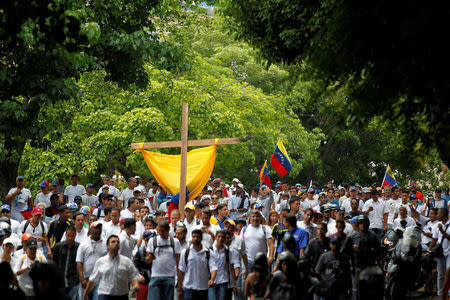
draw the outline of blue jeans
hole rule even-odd
[[[183,288],[183,299],[186,300],[208,300],[208,290],[197,290],[187,289]]]
[[[128,299],[128,294],[126,295],[118,296],[102,295],[98,295],[98,300],[128,300],[129,298]]]
[[[247,300],[247,299],[244,295],[244,290],[245,282],[244,273],[241,272],[238,277],[237,280],[237,295],[233,298],[236,300]]]
[[[227,296],[228,294],[228,282],[226,283],[218,284],[214,284],[210,289],[209,287],[208,294],[209,300],[229,300]]]
[[[72,300],[79,300],[79,285],[75,285],[77,286],[62,288],[60,289],[62,293],[68,297]]]
[[[384,232],[383,229],[375,228],[369,228],[369,230],[373,232],[376,236],[379,242],[381,243],[381,241],[383,237]]]
[[[98,300],[98,292],[97,294],[98,288],[98,284],[95,285],[95,286],[88,295],[89,300]],[[83,299],[84,288],[81,286],[81,282],[78,287],[79,287],[79,299]],[[89,280],[87,279],[86,279],[87,281]]]
[[[174,277],[152,277],[149,283],[148,298],[148,300],[172,300],[174,299],[174,295],[175,279]]]

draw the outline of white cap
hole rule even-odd
[[[201,201],[202,201],[206,199],[211,199],[211,196],[209,195],[203,195],[200,200]]]
[[[209,191],[213,191],[212,187],[210,186],[208,186],[207,189]]]
[[[231,181],[234,182],[239,182],[239,179],[237,178],[235,178]]]
[[[15,250],[17,246],[13,238],[10,237],[6,238],[3,242],[4,246],[5,245],[9,243],[13,245],[14,249]]]
[[[242,189],[244,189],[244,185],[242,183],[238,183],[240,184],[236,185]]]

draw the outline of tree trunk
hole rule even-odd
[[[10,189],[16,186],[16,183],[17,171],[19,163],[11,163],[7,160],[0,162],[0,198],[3,202],[5,198],[5,197],[9,190]]]

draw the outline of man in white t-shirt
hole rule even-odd
[[[50,199],[50,197],[52,194],[49,189],[49,182],[47,181],[42,181],[40,185],[39,185],[41,189],[41,192],[38,193],[35,198],[34,203],[35,206],[39,204],[39,203],[43,203],[45,206],[45,208],[47,208],[51,206]]]
[[[393,225],[394,217],[396,210],[396,206],[401,203],[401,199],[399,197],[400,189],[397,187],[392,187],[391,190],[392,198],[386,198],[387,196],[386,192],[385,194],[385,202],[388,209],[388,227],[392,227]]]
[[[119,208],[126,209],[128,206],[128,200],[133,197],[134,197],[133,193],[136,186],[136,179],[133,177],[129,177],[127,183],[128,181],[128,187],[123,190],[119,197]]]
[[[128,200],[128,208],[121,211],[121,218],[134,218],[135,213],[137,209],[138,209],[140,205],[138,200],[137,199],[133,197]]]
[[[245,246],[247,254],[249,267],[251,272],[253,268],[253,263],[257,253],[260,252],[265,253],[269,252],[268,259],[268,264],[271,265],[273,261],[274,251],[272,244],[269,240],[273,238],[271,234],[271,230],[266,226],[261,224],[261,220],[262,216],[258,210],[252,210],[250,218],[250,225],[243,228],[241,232],[241,236],[245,242]]]
[[[149,282],[148,295],[151,295],[150,299],[158,300],[174,299],[175,278],[180,257],[181,247],[179,241],[175,238],[169,237],[169,225],[166,221],[162,221],[158,225],[157,229],[158,235],[150,239],[147,245],[147,252],[146,263],[152,263],[150,284]]]
[[[9,205],[7,204],[5,204],[1,206],[0,211],[0,217],[6,217],[10,220],[12,233],[13,233],[19,236],[19,238],[22,234],[20,231],[20,222],[17,221],[13,219],[11,219],[11,209]]]
[[[26,211],[29,207],[33,207],[33,202],[32,195],[29,189],[24,188],[24,176],[19,176],[16,180],[16,187],[10,189],[8,193],[5,198],[6,202],[11,203],[11,209],[12,213],[11,218],[21,222],[25,219],[21,213],[21,212]]]
[[[416,225],[416,223],[412,217],[407,216],[407,211],[405,207],[403,206],[401,207],[399,207],[399,217],[398,217],[394,220],[393,225],[394,228],[399,227],[405,227],[403,228],[411,227]]]
[[[81,196],[83,205],[87,206],[90,208],[92,208],[94,206],[98,206],[99,204],[99,198],[97,195],[93,194],[93,190],[94,186],[92,183],[88,183],[86,187],[86,194],[85,194]]]
[[[195,206],[191,204],[186,204],[184,208],[185,212],[185,218],[181,219],[178,223],[182,223],[186,228],[187,229],[186,240],[188,242],[190,242],[192,235],[192,231],[196,228],[201,225],[201,221],[199,219],[195,218]]]
[[[407,210],[407,215],[410,216],[411,216],[411,210],[409,204],[409,195],[408,191],[404,190],[401,194],[401,202],[396,205],[395,208],[394,218],[395,220],[398,216],[399,214],[399,208],[401,207],[405,207]]]
[[[216,225],[211,224],[210,221],[212,214],[211,210],[208,208],[204,208],[202,211],[201,216],[202,225],[196,225],[195,229],[201,229],[202,233],[203,233],[202,242],[203,246],[208,249],[212,247],[213,244],[215,239],[215,235],[220,229],[220,227]]]
[[[432,240],[429,247],[430,251],[437,245],[442,245],[443,251],[443,255],[437,256],[435,258],[437,265],[436,267],[437,271],[437,293],[440,297],[444,281],[444,277],[446,272],[447,266],[447,257],[450,252],[450,242],[448,238],[450,233],[450,224],[448,218],[448,211],[444,208],[439,208],[438,211],[438,215],[437,217],[439,221],[436,223],[432,229]],[[446,236],[442,235],[445,231]]]
[[[84,186],[80,185],[79,182],[80,177],[76,174],[71,175],[71,185],[67,186],[64,191],[64,196],[68,196],[68,203],[73,203],[74,201],[75,196],[81,196],[86,193]]]
[[[147,196],[151,204],[151,208],[154,210],[157,210],[158,208],[158,203],[157,198],[160,192],[159,191],[159,186],[157,182],[156,181],[152,183],[152,187],[149,190],[147,194]]]
[[[378,239],[381,240],[383,234],[383,230],[387,231],[388,227],[387,224],[388,210],[386,206],[384,201],[379,199],[379,195],[377,190],[373,189],[370,193],[372,198],[366,201],[363,207],[363,212],[368,216],[370,223],[369,229],[376,234]]]

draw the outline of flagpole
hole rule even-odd
[[[385,180],[386,176],[389,166],[389,163],[386,168],[386,169],[381,185],[382,188],[383,186],[383,184]]]

